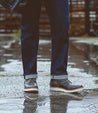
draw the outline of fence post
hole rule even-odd
[[[98,1],[96,0],[95,4],[96,2],[96,20],[98,23]]]
[[[72,21],[72,0],[70,0],[70,24]]]
[[[85,0],[85,29],[86,33],[88,33],[89,35],[90,29],[90,20],[89,13],[90,9],[89,8],[89,4],[90,0]]]

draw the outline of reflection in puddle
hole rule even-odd
[[[24,108],[23,113],[46,113],[44,112],[49,113],[67,113],[67,108],[69,101],[74,100],[83,100],[78,97],[79,96],[65,94],[55,93],[55,91],[52,95],[48,96],[43,96],[35,94],[29,93],[25,93],[25,95]]]
[[[28,93],[24,93],[25,98],[4,98],[0,99],[0,113],[13,113],[11,112],[16,113],[85,113],[83,112],[90,113],[97,113],[98,111],[98,95],[93,96],[89,96],[80,98],[81,97],[77,94],[72,94],[72,95],[60,93],[53,92],[52,94],[47,96],[36,94]],[[6,110],[5,108],[6,105]]]
[[[77,94],[70,94],[72,95],[59,93],[54,93],[49,96],[43,96],[35,94],[31,94],[27,93],[29,94],[25,94],[24,106],[23,113],[83,113],[86,109],[87,113],[97,113],[98,109],[97,107],[98,101],[96,100],[98,100],[97,96],[89,96],[85,98],[83,96],[82,98]]]
[[[23,106],[24,105],[23,113],[35,113],[37,108],[38,95],[34,94],[33,94],[27,93],[29,94],[25,94],[25,98],[24,102]]]

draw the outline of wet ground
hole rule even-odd
[[[69,55],[69,59],[68,68],[69,78],[72,82],[74,84],[81,84],[84,86],[84,90],[78,94],[70,94],[58,92],[51,92],[49,88],[50,88],[49,84],[50,80],[50,70],[51,58],[50,60],[51,54],[50,56],[51,51],[50,46],[51,48],[51,41],[48,39],[41,39],[39,43],[40,44],[39,48],[38,57],[38,77],[37,81],[39,88],[39,94],[34,94],[24,93],[23,91],[24,85],[23,87],[24,80],[22,75],[23,73],[22,67],[21,56],[20,43],[15,41],[14,40],[13,36],[4,36],[0,37],[0,113],[51,113],[85,113],[83,112],[90,113],[98,113],[98,65],[90,60],[85,52],[83,52],[75,48],[75,46],[71,43],[70,42]]]

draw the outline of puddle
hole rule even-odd
[[[33,95],[32,93],[31,97],[29,93],[29,99],[27,96],[24,100],[24,98],[8,98],[10,99],[4,98],[6,99],[1,99],[0,104],[0,113],[13,113],[11,112],[18,113],[46,113],[44,112],[49,113],[85,113],[83,112],[92,113],[98,113],[98,106],[97,108],[98,102],[98,96],[94,96],[94,97],[89,96],[85,98],[82,100],[77,99],[69,96],[63,95],[57,95],[59,96],[54,95],[46,96],[42,97],[38,95]],[[6,111],[5,109],[4,105],[5,107],[6,105]]]
[[[59,94],[55,92],[54,94],[50,92],[50,88],[49,84],[50,80],[49,72],[50,74],[51,54],[50,56],[51,51],[50,46],[51,48],[51,41],[47,39],[46,40],[42,39],[40,40],[39,45],[40,43],[38,54],[38,76],[39,76],[37,80],[39,88],[39,94],[37,95],[29,94],[28,97],[32,99],[25,98],[25,94],[23,92],[23,86],[24,80],[22,75],[23,73],[21,58],[20,44],[11,48],[2,48],[3,46],[8,44],[12,39],[8,38],[5,42],[6,39],[1,38],[2,42],[0,46],[0,76],[0,85],[0,113],[32,113],[42,113],[46,112],[47,113],[84,113],[85,111],[88,113],[98,113],[98,106],[97,108],[98,102],[98,70],[97,65],[96,65],[90,61],[86,55],[82,52],[78,50],[71,45],[70,44],[69,53],[69,57],[68,68],[69,78],[73,83],[74,84],[81,84],[84,86],[84,90],[81,94],[83,98],[84,99],[78,99],[81,97],[77,95],[76,94],[74,98],[72,95],[65,95]],[[5,105],[6,107],[8,109],[5,109]],[[45,75],[49,74],[48,75],[48,76]]]

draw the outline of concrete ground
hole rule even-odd
[[[49,84],[50,82],[50,64],[51,64],[50,60],[50,56],[51,48],[50,50],[51,43],[50,45],[50,40],[46,39],[41,39],[40,41],[40,45],[38,55],[38,77],[37,81],[39,88],[39,93],[37,94],[24,93],[23,91],[24,87],[24,80],[22,74],[23,74],[21,58],[20,51],[20,45],[8,46],[8,43],[13,40],[8,38],[8,40],[5,44],[5,39],[4,41],[2,40],[2,44],[0,44],[1,48],[0,55],[1,55],[0,72],[0,113],[51,113],[85,113],[83,112],[90,113],[98,113],[98,65],[94,63],[89,59],[88,58],[85,53],[75,48],[74,47],[72,43],[71,43],[69,51],[69,57],[68,68],[69,78],[72,82],[74,84],[81,84],[84,86],[84,90],[78,94],[69,94],[61,92],[52,92],[51,93]]]

